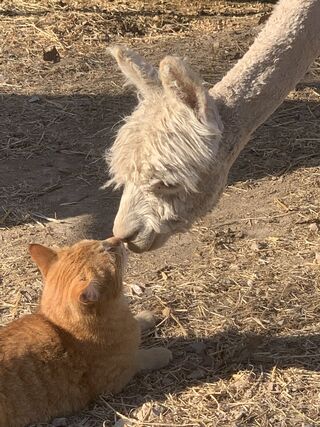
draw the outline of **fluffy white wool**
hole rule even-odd
[[[167,56],[161,62],[158,70],[137,54],[126,48],[114,47],[111,52],[125,76],[138,90],[140,102],[132,115],[126,118],[107,157],[110,167],[111,183],[117,187],[123,186],[124,190],[114,228],[115,235],[134,242],[141,250],[147,250],[160,233],[171,233],[180,229],[180,223],[190,223],[198,216],[216,204],[227,180],[230,168],[252,133],[281,103],[302,77],[320,50],[320,0],[280,0],[269,20],[249,50],[218,84],[208,92],[202,84],[200,77],[178,58]],[[153,183],[158,181],[171,191],[153,192]]]
[[[159,179],[168,185],[180,185],[188,192],[198,192],[198,184],[202,174],[207,173],[215,159],[218,144],[221,138],[221,133],[218,128],[214,128],[200,122],[191,109],[179,103],[174,99],[170,99],[168,95],[160,91],[151,98],[145,99],[138,105],[137,109],[126,121],[119,131],[114,144],[107,155],[110,166],[111,184],[119,187],[130,181],[138,185],[147,185],[153,180]]]

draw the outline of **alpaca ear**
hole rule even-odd
[[[39,244],[30,244],[29,246],[29,250],[32,260],[36,263],[44,278],[45,278],[52,264],[56,261],[57,257],[57,252],[47,247],[43,246]]]
[[[79,299],[81,303],[86,304],[93,304],[97,302],[99,300],[100,296],[100,288],[99,284],[97,280],[92,280],[87,284],[85,288],[83,288],[80,294]]]
[[[222,124],[216,107],[213,100],[204,86],[200,77],[183,61],[179,58],[171,56],[167,56],[160,62],[159,73],[160,78],[165,91],[169,93],[193,110],[198,119],[202,122],[213,127],[218,131],[222,131]]]
[[[134,84],[141,94],[145,97],[157,87],[160,87],[160,83],[157,70],[141,56],[132,50],[119,46],[114,46],[107,49],[116,60],[119,67],[130,83]]]

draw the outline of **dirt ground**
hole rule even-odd
[[[120,395],[102,397],[81,413],[67,419],[55,420],[53,425],[93,427],[117,425],[179,427],[301,426],[308,427],[320,425],[320,244],[319,237],[320,153],[319,149],[320,107],[320,62],[316,61],[305,78],[277,111],[256,133],[232,169],[228,186],[217,208],[196,224],[189,233],[173,237],[164,248],[155,252],[131,256],[126,281],[133,311],[150,308],[158,315],[159,326],[145,338],[145,345],[164,344],[172,350],[174,359],[168,368],[135,378]],[[5,0],[0,3],[0,284],[0,321],[3,325],[17,317],[35,310],[41,289],[41,277],[27,255],[27,243],[66,244],[82,238],[104,238],[110,234],[120,195],[100,188],[108,178],[103,152],[112,142],[116,128],[123,117],[131,111],[136,102],[134,94],[123,86],[123,79],[106,50],[107,45],[117,42],[133,46],[156,64],[164,55],[173,53],[187,58],[209,83],[217,81],[247,49],[273,6],[269,2],[161,0],[143,1]],[[43,49],[49,50],[54,44],[62,59],[56,63],[43,60]]]

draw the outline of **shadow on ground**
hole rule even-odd
[[[84,237],[103,238],[111,232],[113,220],[119,201],[119,194],[99,188],[107,181],[107,172],[104,157],[105,150],[112,142],[115,131],[115,125],[135,107],[135,97],[127,94],[117,96],[107,95],[95,96],[81,95],[54,97],[39,95],[28,96],[3,95],[0,107],[0,114],[2,118],[0,125],[0,159],[2,165],[0,171],[0,226],[8,227],[32,221],[45,221],[44,217],[62,220],[78,216],[87,218]],[[240,181],[260,179],[269,176],[277,176],[296,169],[318,166],[320,162],[319,142],[315,136],[319,134],[320,104],[290,100],[285,102],[277,111],[256,133],[247,147],[242,153],[231,171],[229,183]]]
[[[194,340],[180,337],[168,339],[167,345],[173,351],[173,360],[167,368],[155,372],[139,374],[119,395],[114,397],[119,400],[119,408],[115,407],[124,415],[130,417],[133,410],[148,402],[160,402],[166,399],[169,394],[176,395],[191,387],[216,382],[222,379],[229,379],[235,374],[246,370],[260,378],[269,373],[275,368],[298,368],[313,372],[320,372],[320,356],[319,352],[320,340],[320,334],[289,336],[280,336],[264,335],[252,333],[248,334],[233,330],[227,330],[212,337]],[[102,404],[108,399],[108,395]]]
[[[107,170],[104,157],[106,149],[110,144],[115,131],[114,127],[134,106],[134,97],[126,96],[73,96],[51,97],[40,95],[27,96],[1,96],[0,113],[2,120],[0,127],[0,159],[2,165],[0,171],[0,225],[8,227],[23,223],[37,221],[45,221],[45,217],[62,220],[78,216],[88,217],[86,235],[98,238],[110,234],[119,196],[110,190],[99,189],[107,180]]]
[[[164,390],[165,394],[182,392],[184,388],[209,382],[214,382],[220,379],[228,379],[234,374],[242,370],[247,370],[259,373],[269,373],[274,367],[281,368],[288,368],[293,367],[316,372],[320,372],[320,356],[319,352],[320,340],[320,334],[289,336],[277,336],[257,334],[248,334],[232,330],[227,330],[209,338],[193,340],[180,338],[172,338],[168,343],[168,347],[172,350],[174,357],[170,368],[164,377],[164,384],[159,383],[161,375],[153,372],[148,379],[140,378],[141,381],[147,382],[153,378],[154,384],[148,388],[148,399],[159,398],[159,391]],[[151,395],[153,386],[156,396]],[[178,382],[176,377],[178,374]]]

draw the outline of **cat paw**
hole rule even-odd
[[[137,321],[140,327],[140,329],[142,332],[146,331],[155,327],[156,323],[154,316],[152,312],[147,310],[139,313],[135,316],[135,318]]]

